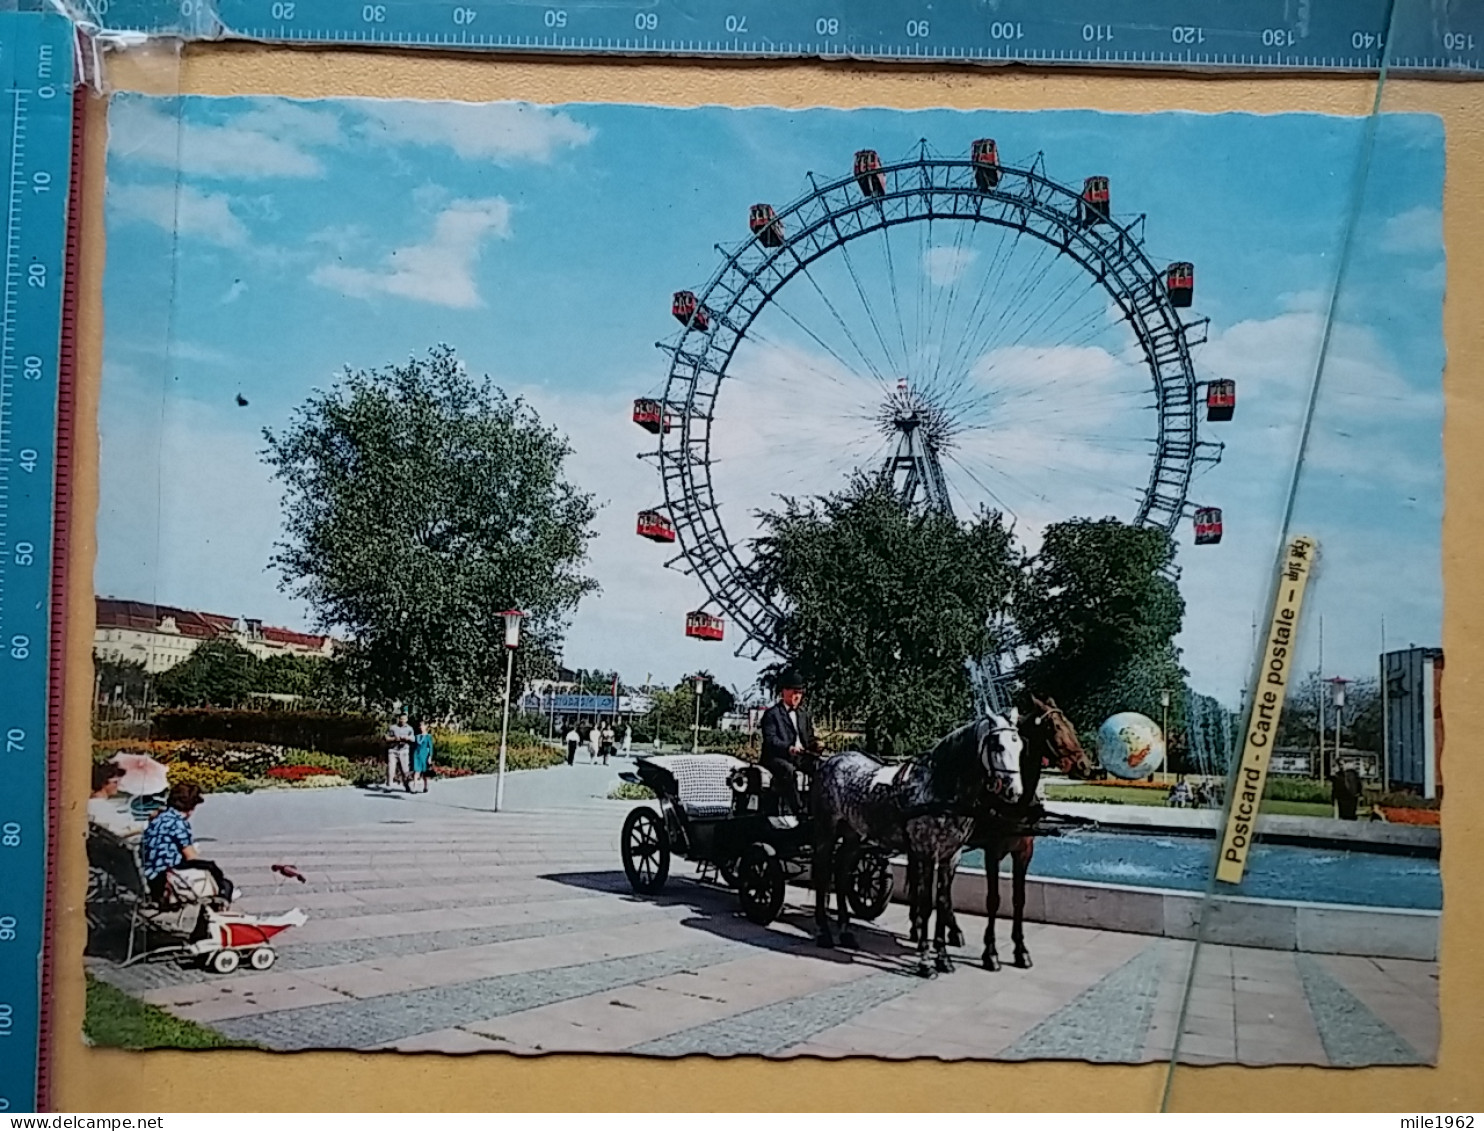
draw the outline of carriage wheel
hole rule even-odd
[[[851,913],[858,919],[867,921],[876,919],[888,908],[893,891],[893,877],[888,856],[884,853],[872,849],[856,853],[849,866],[845,896]]]
[[[775,920],[784,904],[785,880],[782,865],[773,846],[756,841],[745,849],[739,861],[737,872],[737,888],[743,912],[750,921],[765,926]]]
[[[229,949],[224,949],[214,953],[208,961],[209,968],[216,973],[225,975],[230,974],[237,970],[241,961],[241,957],[237,951]]]
[[[631,811],[622,829],[622,858],[625,873],[633,890],[640,894],[654,894],[660,891],[667,880],[670,862],[670,850],[667,833],[658,815],[651,809],[640,807]]]
[[[265,971],[269,969],[275,964],[277,956],[276,952],[273,948],[266,946],[260,946],[251,951],[248,957],[249,964],[254,971]]]

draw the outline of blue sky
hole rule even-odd
[[[310,388],[326,386],[341,368],[386,365],[443,340],[570,437],[570,475],[604,503],[590,568],[603,587],[574,617],[568,661],[670,680],[702,664],[745,688],[756,667],[681,636],[683,614],[704,600],[698,584],[661,567],[667,551],[633,536],[633,514],[661,498],[653,466],[634,458],[648,438],[626,419],[633,397],[663,389],[671,291],[702,288],[721,261],[713,246],[743,239],[750,203],[792,201],[810,184],[844,175],[857,148],[905,158],[924,138],[937,153],[961,154],[975,137],[997,137],[1004,162],[1025,163],[1041,150],[1048,175],[1068,185],[1106,173],[1119,215],[1146,214],[1150,258],[1196,262],[1196,313],[1211,317],[1211,341],[1195,353],[1199,378],[1239,381],[1237,419],[1201,434],[1226,443],[1225,459],[1196,479],[1190,499],[1225,509],[1224,543],[1197,549],[1182,526],[1180,561],[1188,612],[1181,643],[1194,685],[1234,703],[1251,658],[1251,622],[1263,598],[1362,135],[1361,121],[1313,115],[1111,115],[1092,112],[799,111],[146,97],[115,96],[110,144],[98,592],[312,626],[311,613],[280,592],[266,564],[278,535],[279,496],[257,456],[262,427],[282,427]],[[1154,420],[1128,335],[1082,276],[1032,247],[999,240],[988,225],[937,226],[858,246],[850,271],[865,279],[859,306],[838,255],[760,320],[718,402],[717,492],[728,531],[740,542],[779,493],[822,493],[882,453],[867,421],[876,394],[848,340],[888,309],[877,367],[927,385],[983,289],[1008,312],[962,364],[962,384],[987,398],[947,468],[958,506],[1004,505],[1032,546],[1043,522],[1076,514],[1129,516],[1145,476]],[[1311,610],[1325,617],[1325,673],[1372,674],[1384,616],[1390,644],[1440,642],[1443,127],[1435,117],[1400,115],[1384,118],[1297,506],[1298,525],[1319,537],[1323,564]],[[1313,666],[1317,616],[1308,618],[1305,664]]]

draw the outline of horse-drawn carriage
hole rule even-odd
[[[813,841],[811,819],[782,812],[767,769],[723,754],[685,754],[638,757],[634,772],[619,775],[625,780],[648,787],[655,795],[654,803],[637,806],[624,822],[621,847],[624,870],[634,892],[644,895],[658,894],[667,882],[672,855],[698,865],[698,879],[736,888],[743,913],[761,926],[772,922],[782,910],[787,882],[807,876]],[[893,894],[889,854],[872,846],[864,846],[848,859],[844,895],[856,919],[873,920],[885,911]]]

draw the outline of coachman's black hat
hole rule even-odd
[[[793,668],[787,668],[780,674],[777,684],[779,690],[803,690],[805,686],[805,681],[797,670]]]

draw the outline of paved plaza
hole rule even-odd
[[[339,1048],[474,1052],[608,1051],[658,1055],[791,1055],[1150,1061],[1169,1057],[1191,956],[1191,943],[1127,933],[1027,924],[1035,968],[988,973],[976,966],[983,919],[961,916],[969,942],[956,973],[925,981],[914,976],[901,905],[858,931],[861,950],[826,952],[812,943],[812,893],[793,887],[782,919],[764,929],[742,919],[731,891],[695,881],[691,866],[678,860],[660,898],[635,898],[620,864],[619,830],[631,803],[606,800],[618,767],[578,765],[509,775],[504,813],[489,812],[494,782],[487,777],[441,782],[426,797],[346,788],[211,796],[194,818],[203,849],[240,885],[244,910],[305,909],[310,921],[281,937],[280,962],[270,972],[219,976],[162,962],[121,968],[101,958],[87,959],[93,974],[182,1018],[273,1049]],[[1438,1042],[1437,964],[1207,945],[1194,975],[1181,1056],[1193,1062],[1302,1063],[1343,1066],[1432,1062]],[[309,882],[280,884],[269,867],[293,863]],[[1008,923],[1000,924],[1000,953],[1008,956]]]

